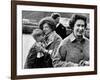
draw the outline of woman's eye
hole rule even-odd
[[[82,25],[82,27],[85,27],[85,25]]]
[[[80,24],[76,25],[79,27],[80,27]]]
[[[84,27],[86,25],[82,25],[78,24],[77,26],[80,27]]]

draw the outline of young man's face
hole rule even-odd
[[[60,17],[57,17],[55,20],[56,24],[58,24],[60,20]]]
[[[42,33],[39,37],[38,35],[36,39],[37,41],[38,42],[42,42],[44,39],[44,37]]]
[[[80,19],[76,21],[74,25],[73,31],[75,36],[78,37],[79,37],[83,36],[85,28],[85,22],[82,20]]]

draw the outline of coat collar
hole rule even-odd
[[[70,41],[72,42],[77,41],[76,36],[75,38],[74,33],[71,33],[70,36]],[[81,41],[82,43],[85,39],[85,38],[84,35]]]
[[[48,38],[46,42],[47,42],[47,45],[49,45],[54,41],[56,33],[54,30],[53,32],[48,35],[47,34]]]

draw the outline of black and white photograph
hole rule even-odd
[[[22,11],[22,26],[23,50],[23,66],[25,69],[32,68],[47,68],[51,67],[52,68],[61,67],[84,66],[89,66],[89,57],[90,59],[89,50],[89,28],[90,30],[89,23],[89,14],[83,13],[82,14],[78,13],[67,13],[53,12],[49,12],[31,11]],[[33,47],[30,47],[31,46]]]
[[[40,6],[37,2],[37,5],[20,5],[20,4],[16,6],[16,29],[17,37],[16,35],[17,41],[16,39],[17,43],[16,62],[16,74],[20,76],[30,75],[34,77],[36,76],[34,75],[43,75],[47,74],[53,76],[53,74],[60,76],[60,74],[65,75],[74,75],[84,74],[82,75],[89,74],[95,74],[96,70],[96,53],[97,55],[95,48],[96,50],[96,42],[95,44],[96,36],[96,26],[95,22],[96,18],[95,14],[96,12],[94,8],[96,6],[87,6],[89,7],[81,6],[80,4],[80,8],[76,6],[77,7],[71,7],[70,5],[66,7],[61,6],[61,4],[58,5],[58,7],[53,5],[54,6],[43,6],[45,5]]]

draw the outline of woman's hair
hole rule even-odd
[[[41,19],[39,23],[39,28],[43,30],[43,26],[46,22],[52,30],[53,32],[56,28],[56,24],[54,20],[50,17],[46,17],[42,19]]]
[[[32,33],[32,35],[36,41],[36,38],[42,35],[43,35],[43,31],[40,29],[34,29]]]
[[[74,14],[69,22],[69,25],[72,30],[73,30],[73,28],[77,20],[83,20],[85,23],[85,29],[87,25],[87,18],[86,17],[82,15]]]
[[[59,13],[52,13],[51,16],[54,20],[55,19],[61,16],[60,15]]]

